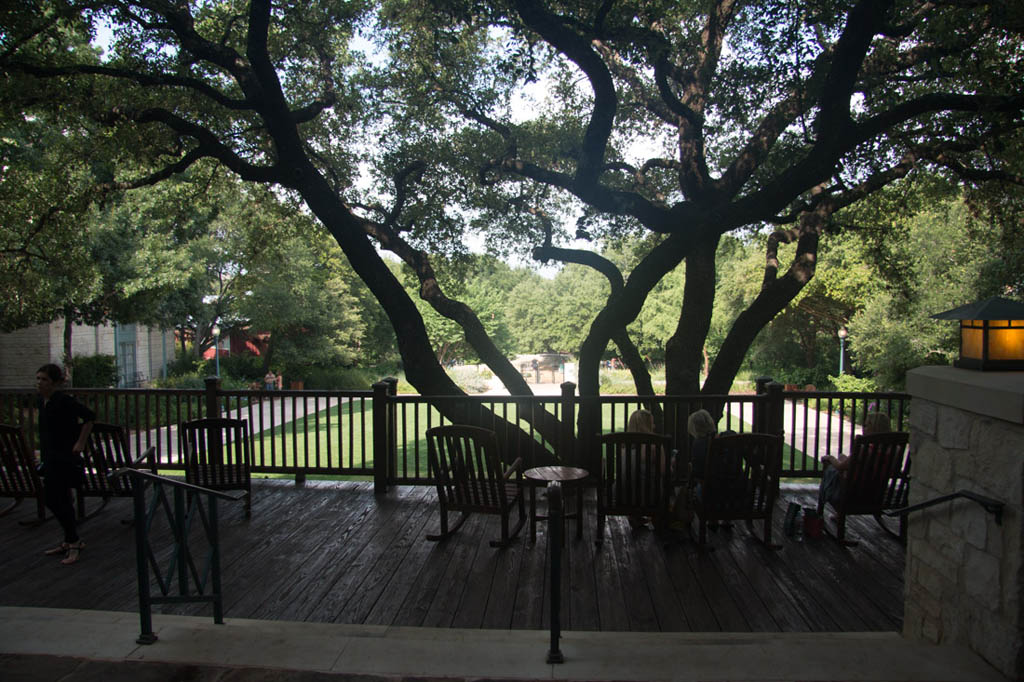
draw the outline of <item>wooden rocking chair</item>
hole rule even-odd
[[[836,538],[845,545],[852,546],[858,542],[846,539],[846,518],[851,515],[872,515],[883,530],[902,541],[906,539],[906,516],[900,516],[898,534],[887,527],[882,519],[882,512],[907,506],[909,492],[910,470],[910,458],[906,451],[910,435],[904,431],[855,436],[847,468],[840,474],[838,494],[834,501],[819,499],[818,514],[823,515],[825,504],[830,504],[836,512]]]
[[[37,505],[37,521],[27,523],[40,523],[47,519],[43,494],[43,485],[25,440],[21,426],[0,425],[0,497],[14,498],[14,502],[0,511],[0,516],[8,514],[26,498],[34,498]]]
[[[699,543],[703,546],[706,542],[708,523],[744,520],[753,535],[753,519],[763,519],[763,544],[776,550],[782,546],[771,543],[772,517],[779,488],[782,452],[782,436],[761,433],[747,433],[713,438],[708,450],[703,479],[698,482],[699,487],[696,493],[695,511],[699,520]]]
[[[507,547],[526,522],[525,498],[522,475],[522,460],[518,458],[505,468],[498,454],[496,437],[493,431],[477,427],[464,425],[449,425],[427,429],[429,469],[435,480],[440,511],[440,533],[425,536],[431,541],[439,541],[447,538],[459,529],[471,512],[478,512],[499,515],[501,519],[501,539],[489,542],[492,547]],[[510,531],[510,517],[514,507],[518,507],[518,522]],[[448,514],[454,511],[462,512],[459,519],[449,527]]]
[[[122,468],[145,468],[153,473],[157,472],[155,457],[156,448],[152,445],[136,459],[131,459],[126,430],[121,426],[99,422],[94,422],[86,447],[85,456],[85,477],[83,485],[78,490],[78,515],[80,520],[91,518],[100,512],[113,497],[132,497],[135,478],[125,476],[120,476],[113,479],[108,478],[109,474]],[[85,497],[99,497],[102,501],[98,508],[87,515],[85,509]]]
[[[673,489],[672,473],[670,469],[671,439],[668,435],[628,432],[619,432],[598,436],[600,460],[595,468],[598,472],[597,495],[597,526],[595,544],[602,545],[604,536],[605,517],[611,515],[639,517],[650,516],[658,529],[666,527],[669,520],[669,504]]]
[[[251,518],[251,471],[252,467],[251,442],[247,420],[223,418],[206,418],[182,423],[179,432],[185,465],[186,482],[212,490],[220,491],[245,490],[245,518]]]

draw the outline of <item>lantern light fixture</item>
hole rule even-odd
[[[960,321],[960,356],[953,364],[958,367],[988,371],[1024,370],[1024,303],[1000,297],[993,297],[982,301],[966,305],[930,316],[935,319]]]

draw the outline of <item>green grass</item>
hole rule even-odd
[[[345,456],[345,466],[364,466],[372,470],[373,408],[370,402],[351,401],[275,428],[256,437],[254,451],[257,461],[267,462],[276,467],[296,468],[339,467],[341,453]],[[427,476],[427,444],[423,434],[428,423],[435,426],[443,422],[440,413],[433,407],[421,404],[399,404],[398,431],[415,432],[421,434],[398,444],[398,466],[400,476],[423,477]],[[631,406],[620,404],[602,405],[602,431],[624,430]],[[813,460],[803,453],[784,443],[783,462],[787,466],[793,456],[797,468],[810,468]],[[309,473],[306,480],[368,480],[372,476],[363,474],[353,475],[319,474]],[[262,478],[292,478],[295,474],[288,473],[259,474]],[[351,459],[364,449],[367,457],[365,463]],[[314,435],[303,448],[303,434]],[[751,431],[751,425],[744,421],[741,426],[744,431]],[[726,417],[719,422],[719,430],[726,429]],[[548,402],[546,409],[553,414],[555,405]],[[741,429],[734,416],[733,430]],[[528,424],[520,418],[519,425],[528,429]],[[534,433],[538,443],[542,440],[539,434]],[[293,442],[299,449],[297,454],[293,447]]]

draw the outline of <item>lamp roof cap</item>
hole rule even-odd
[[[992,297],[985,300],[968,304],[943,312],[932,315],[932,319],[953,320],[973,319],[978,320],[997,320],[1024,319],[1024,303],[1000,297]]]

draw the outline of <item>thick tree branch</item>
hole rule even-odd
[[[538,0],[515,0],[514,4],[523,22],[579,67],[587,77],[593,91],[594,103],[584,136],[582,147],[574,178],[575,191],[582,195],[590,195],[598,190],[597,181],[604,163],[603,159],[611,132],[617,107],[617,96],[611,75],[601,58],[592,48],[589,40],[569,30],[558,17],[546,11]]]
[[[278,166],[259,166],[244,160],[232,149],[220,141],[216,134],[204,127],[183,118],[165,109],[154,108],[137,112],[115,111],[107,122],[114,122],[120,116],[138,123],[160,123],[174,131],[192,138],[199,142],[195,153],[200,157],[208,157],[216,159],[244,179],[257,182],[278,182],[287,185],[285,176]],[[191,152],[187,155],[191,158],[195,154]]]
[[[582,265],[593,269],[606,277],[610,287],[610,297],[621,295],[624,285],[624,281],[620,270],[609,260],[591,251],[576,249],[566,249],[547,245],[533,249],[533,259],[543,262],[554,260]],[[630,372],[639,395],[654,396],[652,379],[643,358],[624,326],[612,333],[611,338],[618,348],[620,356]],[[651,402],[648,406],[660,421],[661,406]]]

